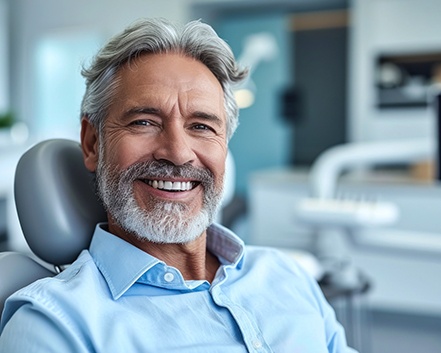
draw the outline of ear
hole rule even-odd
[[[92,172],[96,171],[98,163],[98,158],[99,148],[98,144],[99,142],[98,133],[96,129],[85,116],[81,121],[81,146],[83,154],[84,163],[87,169]]]

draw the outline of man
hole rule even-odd
[[[221,200],[228,142],[237,126],[238,112],[231,87],[246,76],[246,71],[238,68],[229,47],[205,24],[194,21],[179,29],[164,20],[141,20],[115,37],[97,54],[90,68],[82,71],[86,81],[86,92],[82,103],[81,142],[86,167],[96,174],[98,192],[107,211],[108,223],[97,226],[90,245],[71,266],[54,278],[43,279],[14,294],[7,302],[1,326],[0,352],[229,352],[353,352],[346,345],[344,333],[314,280],[310,278],[295,264],[278,252],[267,248],[247,247],[231,231],[212,223]]]

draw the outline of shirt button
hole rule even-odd
[[[257,349],[262,348],[262,342],[258,339],[256,339],[252,341],[253,348]]]
[[[164,280],[167,282],[172,282],[174,279],[174,275],[172,274],[174,273],[168,272],[164,274]]]

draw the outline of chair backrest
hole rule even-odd
[[[88,247],[96,224],[100,222],[106,221],[106,214],[95,192],[93,176],[84,166],[82,154],[79,143],[73,141],[60,139],[54,139],[41,142],[29,149],[21,158],[16,169],[14,189],[18,216],[26,241],[34,254],[45,263],[56,266],[67,265],[74,261],[81,251]],[[0,254],[0,310],[3,309],[4,299],[17,290],[39,278],[55,275],[55,271],[51,271],[48,266],[43,266],[31,256],[10,252]]]
[[[93,175],[85,168],[80,146],[77,142],[59,139],[54,139],[41,142],[30,149],[22,156],[17,166],[14,187],[17,212],[24,235],[31,249],[38,257],[47,262],[56,265],[64,265],[73,262],[82,250],[88,247],[94,229],[98,221],[106,221],[106,215],[102,206],[95,193]]]

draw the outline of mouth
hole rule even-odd
[[[176,181],[162,180],[158,180],[142,179],[143,182],[152,187],[156,189],[161,190],[172,192],[183,192],[191,190],[198,186],[201,182],[191,181]]]

